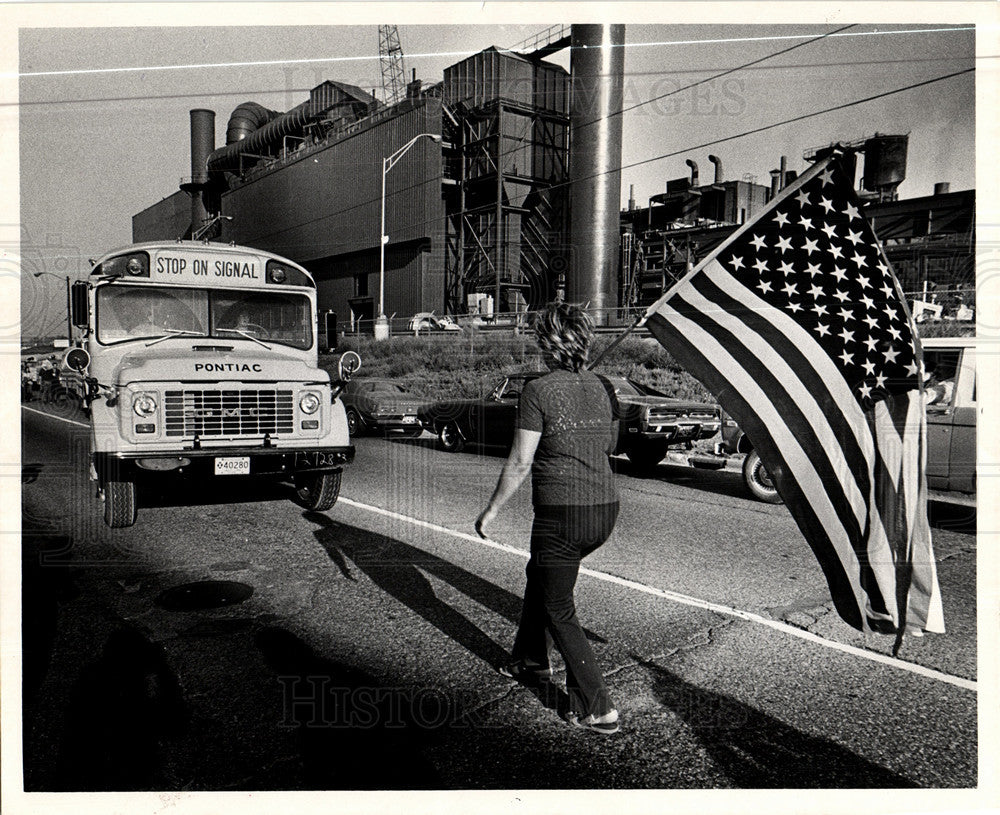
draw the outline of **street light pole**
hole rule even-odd
[[[58,279],[64,279],[66,287],[66,304],[67,326],[67,340],[71,346],[73,341],[72,332],[71,293],[71,279],[69,275],[63,276],[47,271],[33,272],[33,277],[37,278],[44,275],[48,275]]]
[[[442,138],[439,134],[427,133],[420,133],[388,157],[383,158],[382,172],[380,236],[379,303],[379,310],[374,329],[374,339],[379,340],[389,339],[389,326],[385,311],[384,295],[385,279],[385,247],[389,239],[386,233],[385,221],[386,217],[386,177],[388,173],[410,148],[422,137],[426,137],[438,143],[442,142]]]

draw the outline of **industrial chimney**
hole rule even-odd
[[[190,114],[191,165],[191,182],[182,184],[181,188],[191,196],[191,233],[193,234],[204,225],[208,218],[208,213],[202,196],[209,181],[207,166],[208,157],[214,150],[215,126],[215,112],[207,109],[191,109]]]
[[[708,158],[710,162],[714,164],[715,168],[714,177],[714,183],[717,185],[723,183],[723,172],[721,159],[714,155],[709,155]]]
[[[571,212],[570,223],[571,265],[567,279],[567,301],[590,305],[599,323],[605,323],[607,311],[617,305],[617,276],[619,248],[620,170],[622,151],[622,105],[624,78],[624,24],[574,24],[571,29],[571,77],[570,190]]]

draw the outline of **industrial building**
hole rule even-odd
[[[380,312],[405,318],[416,313],[519,312],[539,306],[564,289],[596,306],[617,306],[621,116],[608,116],[621,108],[624,27],[619,25],[557,26],[527,54],[490,48],[446,68],[442,82],[425,88],[414,76],[402,101],[384,106],[360,88],[335,81],[324,82],[294,109],[280,114],[248,101],[230,116],[225,146],[214,147],[214,111],[191,110],[191,175],[177,192],[133,216],[134,241],[195,237],[237,242],[281,254],[306,266],[316,277],[321,308],[336,312],[342,325],[364,326]],[[574,43],[571,72],[543,58]],[[577,198],[588,202],[573,215],[568,205],[571,182]],[[380,226],[384,206],[385,251],[383,263]],[[581,178],[573,182],[570,165],[574,163]],[[600,99],[607,110],[595,109],[592,100]],[[576,98],[582,109],[573,111],[570,98]]]
[[[441,82],[427,87],[414,76],[394,104],[383,104],[361,88],[331,79],[317,86],[301,104],[282,114],[247,101],[230,113],[225,146],[214,145],[215,112],[191,110],[191,174],[176,192],[132,217],[134,241],[195,237],[251,245],[288,257],[310,269],[317,281],[320,309],[334,313],[342,329],[371,331],[380,312],[392,318],[398,331],[417,313],[470,314],[522,313],[558,296],[589,305],[603,324],[623,324],[636,309],[646,306],[796,177],[783,156],[766,184],[749,174],[726,179],[720,159],[711,155],[712,179],[706,184],[693,157],[688,177],[672,180],[643,207],[620,208],[624,27],[620,25],[555,26],[519,52],[491,47],[447,67]],[[940,184],[934,196],[898,202],[895,191],[905,177],[907,136],[877,134],[848,145],[864,158],[858,189],[906,291],[958,291],[971,302],[974,246],[974,191],[950,193]],[[569,71],[545,58],[572,46]],[[816,159],[829,146],[805,152],[804,159]]]
[[[962,306],[974,307],[975,190],[950,193],[948,183],[935,184],[935,195],[903,200],[897,199],[897,187],[906,178],[907,135],[875,135],[844,145],[852,150],[860,199],[904,290],[913,299],[925,298],[940,304],[945,314]],[[779,167],[770,171],[770,184],[757,184],[757,176],[745,175],[739,180],[725,180],[721,161],[711,154],[707,159],[715,166],[711,183],[701,183],[697,161],[688,158],[690,176],[666,182],[665,192],[650,197],[647,207],[637,207],[633,195],[621,215],[621,267],[620,304],[634,310],[649,306],[668,288],[797,177],[797,171],[788,169],[786,157],[781,157]],[[803,159],[813,162],[833,145],[804,151]],[[862,156],[860,172],[856,161]]]

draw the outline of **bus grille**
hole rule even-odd
[[[165,436],[243,436],[294,432],[293,394],[291,390],[174,390],[165,392]]]

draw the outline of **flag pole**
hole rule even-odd
[[[592,362],[587,367],[588,370],[592,370],[609,355],[611,351],[615,348],[638,327],[645,321],[647,315],[642,312],[633,323],[614,339],[608,347],[602,351],[600,355]]]

